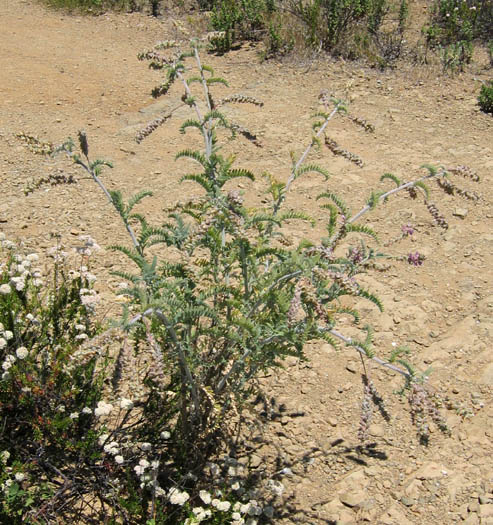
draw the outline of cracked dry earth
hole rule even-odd
[[[279,479],[285,488],[279,502],[286,513],[273,521],[282,524],[370,523],[375,524],[493,524],[493,283],[493,118],[478,111],[476,99],[479,83],[492,75],[478,63],[459,77],[442,76],[438,67],[403,64],[393,71],[379,72],[358,64],[320,60],[303,67],[271,62],[259,63],[256,49],[247,45],[229,55],[203,57],[232,87],[219,89],[219,94],[237,92],[264,100],[264,108],[232,107],[232,118],[258,133],[263,148],[240,139],[226,147],[238,154],[238,164],[260,174],[267,170],[284,179],[289,175],[289,151],[301,152],[311,135],[311,117],[321,90],[351,99],[350,112],[376,126],[371,135],[344,117],[329,126],[329,137],[364,161],[361,167],[323,146],[314,158],[333,174],[327,183],[317,176],[299,180],[286,205],[323,218],[314,196],[331,187],[356,208],[362,205],[371,188],[378,187],[380,174],[391,171],[406,181],[420,174],[423,162],[450,167],[464,164],[479,174],[481,183],[454,177],[456,184],[480,195],[477,202],[445,194],[434,187],[431,198],[449,223],[448,231],[437,226],[423,205],[400,196],[375,211],[365,222],[391,238],[398,235],[402,224],[413,224],[417,232],[388,250],[392,253],[420,252],[427,257],[424,266],[393,265],[387,272],[363,279],[382,299],[386,311],[379,316],[370,302],[359,305],[367,321],[376,323],[375,347],[381,355],[388,355],[393,343],[409,345],[411,361],[420,369],[433,368],[430,381],[444,399],[442,412],[452,430],[450,437],[433,431],[428,448],[419,444],[405,402],[393,393],[402,383],[392,372],[373,367],[373,380],[385,399],[393,420],[389,424],[375,416],[370,428],[371,448],[359,449],[357,437],[362,390],[361,365],[352,349],[342,348],[337,352],[321,343],[307,348],[308,363],[289,358],[284,369],[264,379],[273,402],[263,440],[251,456],[252,467],[264,468],[278,453],[281,459]],[[177,183],[188,166],[173,161],[176,151],[195,144],[192,137],[177,132],[186,112],[180,112],[138,146],[134,133],[172,106],[181,93],[174,91],[168,99],[153,100],[149,94],[160,77],[136,60],[136,53],[166,38],[183,38],[171,16],[156,20],[140,14],[81,17],[49,11],[30,1],[12,0],[0,4],[0,174],[1,180],[0,231],[40,251],[52,246],[51,232],[60,232],[67,247],[75,245],[80,234],[91,234],[102,246],[126,240],[121,225],[95,185],[65,160],[36,155],[17,135],[22,132],[57,144],[85,128],[93,155],[113,160],[115,168],[104,173],[106,184],[129,195],[143,188],[153,189],[155,196],[145,201],[145,211],[157,217],[165,205],[194,194],[197,188]],[[95,268],[100,277],[99,291],[109,315],[118,315],[110,293],[119,282],[109,274],[126,263],[107,250],[96,257]],[[45,185],[24,195],[40,178],[63,174],[74,176],[75,184]],[[320,230],[294,221],[289,234],[293,242],[319,235]],[[262,178],[254,183],[237,186],[253,204],[261,199]],[[427,6],[424,1],[412,5],[414,14]]]

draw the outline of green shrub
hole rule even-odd
[[[490,80],[489,82],[482,85],[478,99],[480,110],[486,113],[493,113],[493,80]]]
[[[436,0],[432,7],[429,25],[424,28],[428,43],[432,46],[446,46],[460,42],[471,42],[476,39],[486,42],[493,37],[493,0]]]
[[[229,51],[234,43],[243,40],[260,40],[268,30],[270,17],[275,10],[274,3],[266,0],[219,0],[213,4],[211,19],[211,24],[213,29],[219,33],[212,38],[211,43],[214,50],[223,52]]]
[[[305,24],[305,37],[309,45],[313,47],[319,47],[350,58],[366,57],[378,61],[377,56],[382,63],[391,61],[400,55],[403,39],[403,34],[408,14],[407,0],[402,0],[396,4],[385,0],[311,0],[307,2],[299,0],[292,0],[290,7],[291,11]],[[382,31],[384,21],[389,23],[390,29]],[[398,21],[394,23],[389,22],[394,18]]]
[[[440,55],[442,63],[443,71],[449,71],[453,73],[457,71],[464,71],[464,66],[470,63],[472,58],[473,46],[470,41],[459,41],[440,48]]]

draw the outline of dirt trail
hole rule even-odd
[[[486,80],[488,72],[477,65],[458,77],[441,76],[437,68],[403,65],[399,70],[382,73],[357,64],[323,61],[311,63],[309,70],[271,62],[259,63],[255,48],[245,47],[224,57],[208,56],[203,59],[228,80],[232,90],[264,100],[264,109],[234,108],[233,119],[258,132],[263,148],[240,140],[228,147],[238,153],[238,164],[259,173],[267,169],[282,178],[288,175],[290,150],[300,151],[310,138],[311,114],[317,107],[320,90],[351,98],[351,112],[375,124],[375,133],[369,135],[346,119],[335,121],[329,133],[340,145],[363,158],[362,168],[324,148],[315,157],[334,174],[329,183],[315,177],[300,180],[287,205],[321,216],[314,197],[329,184],[358,207],[383,173],[391,171],[406,180],[417,174],[423,162],[452,167],[462,163],[477,171],[483,180],[477,187],[466,180],[463,185],[482,194],[477,203],[434,193],[432,197],[447,218],[450,229],[429,228],[433,220],[424,208],[398,198],[368,220],[379,230],[397,234],[401,224],[413,223],[418,233],[398,247],[405,253],[418,251],[428,257],[423,267],[400,266],[367,282],[382,298],[387,311],[379,316],[366,304],[362,310],[377,322],[376,345],[390,351],[393,342],[409,345],[415,363],[433,368],[432,383],[450,399],[444,412],[452,429],[452,437],[433,434],[429,448],[418,445],[406,408],[391,391],[400,385],[391,373],[375,369],[374,381],[388,397],[389,410],[395,415],[392,425],[377,420],[369,430],[376,444],[369,455],[355,449],[362,387],[356,355],[348,362],[344,355],[320,345],[307,349],[312,363],[289,362],[285,371],[269,379],[272,395],[288,409],[269,426],[268,443],[254,454],[259,465],[278,446],[292,473],[282,479],[292,515],[275,523],[330,523],[421,524],[442,523],[493,524],[493,356],[491,348],[493,337],[493,119],[477,109],[478,78]],[[93,155],[111,159],[117,167],[104,176],[108,186],[129,194],[145,187],[156,194],[147,204],[147,211],[158,213],[164,205],[195,190],[191,187],[178,187],[178,178],[188,167],[173,161],[174,153],[193,142],[177,133],[183,112],[137,146],[134,133],[174,102],[153,100],[149,94],[160,77],[135,59],[137,52],[163,39],[181,37],[171,19],[158,20],[136,14],[85,18],[48,11],[30,1],[10,0],[0,4],[0,173],[3,198],[0,204],[0,230],[41,249],[51,246],[50,232],[61,232],[68,245],[82,233],[89,233],[102,245],[126,240],[120,224],[93,184],[65,161],[34,155],[15,135],[22,131],[57,144],[85,128]],[[43,176],[62,172],[76,176],[77,185],[44,186],[26,196],[23,189]],[[122,262],[105,252],[95,261],[106,285],[103,295],[117,283],[107,272]],[[292,240],[313,234],[307,225],[293,224]],[[260,196],[261,179],[252,186],[240,186],[254,202]]]

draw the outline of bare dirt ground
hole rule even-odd
[[[399,197],[367,219],[377,230],[396,236],[402,224],[412,223],[418,232],[398,246],[402,253],[419,251],[428,257],[423,267],[399,265],[367,283],[382,297],[386,312],[378,316],[369,302],[362,310],[376,325],[376,347],[384,354],[391,350],[393,342],[411,347],[411,360],[423,369],[432,366],[431,382],[447,401],[442,410],[453,432],[450,437],[433,432],[428,448],[419,444],[404,401],[392,393],[401,383],[391,372],[374,369],[373,377],[394,417],[390,425],[376,418],[370,429],[374,448],[356,449],[362,387],[359,363],[348,348],[338,352],[320,344],[307,348],[308,364],[289,360],[285,370],[265,380],[277,404],[263,444],[252,457],[252,466],[263,466],[277,449],[283,459],[286,517],[274,518],[275,523],[470,524],[493,524],[493,356],[491,346],[493,338],[493,117],[480,113],[476,101],[480,80],[492,75],[478,63],[461,76],[443,76],[438,67],[404,64],[396,70],[383,72],[340,61],[318,61],[302,67],[272,62],[260,63],[255,49],[247,45],[223,57],[208,56],[203,59],[228,79],[231,89],[218,92],[238,92],[264,100],[264,109],[233,108],[234,119],[259,133],[262,149],[240,139],[227,147],[238,154],[238,165],[287,178],[290,150],[301,152],[310,137],[311,116],[322,88],[351,100],[350,112],[376,125],[375,133],[369,135],[346,119],[335,120],[328,133],[343,147],[361,156],[365,165],[361,168],[323,148],[314,156],[334,174],[328,183],[317,177],[299,180],[287,204],[322,218],[315,196],[329,187],[346,197],[357,210],[383,173],[391,171],[407,181],[419,174],[423,162],[447,167],[465,164],[481,175],[480,185],[457,179],[457,183],[481,194],[477,202],[446,196],[434,189],[432,198],[450,223],[447,232],[438,227],[423,206]],[[36,155],[16,136],[20,131],[57,144],[85,128],[93,157],[110,158],[116,165],[104,175],[108,187],[121,189],[127,196],[143,188],[155,191],[144,207],[151,214],[197,190],[191,186],[178,186],[178,179],[189,167],[172,160],[178,150],[194,144],[193,137],[179,135],[178,128],[185,113],[179,113],[140,145],[135,144],[135,132],[172,105],[172,99],[157,102],[148,95],[160,77],[136,60],[136,53],[163,39],[182,37],[170,16],[159,20],[137,14],[79,17],[45,10],[32,1],[12,0],[0,4],[0,178],[3,198],[0,203],[0,231],[41,250],[52,246],[51,232],[61,233],[67,246],[76,245],[78,234],[91,234],[102,246],[125,241],[124,229],[96,186],[67,161]],[[95,259],[101,294],[114,316],[118,311],[111,303],[109,291],[118,283],[108,272],[125,263],[106,251]],[[75,185],[44,185],[25,196],[24,190],[43,176],[73,173]],[[261,194],[262,177],[252,185],[239,185],[253,203]],[[292,240],[318,234],[305,224],[293,223]],[[423,11],[425,2],[413,5],[414,13]]]

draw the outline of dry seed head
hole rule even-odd
[[[362,168],[364,165],[363,160],[359,156],[348,151],[340,147],[336,141],[328,137],[325,137],[325,143],[335,156],[336,155],[341,156],[352,162],[356,165]]]
[[[470,200],[475,201],[479,200],[479,195],[475,192],[461,189],[456,186],[447,179],[441,178],[436,179],[438,185],[448,193],[452,195],[456,194],[462,197]]]
[[[87,157],[89,152],[88,149],[88,145],[87,136],[85,132],[81,130],[78,132],[78,136],[80,148],[83,154]]]
[[[236,208],[242,206],[244,201],[239,192],[235,190],[232,190],[228,192],[227,197],[228,200],[231,205]]]
[[[244,127],[237,124],[233,124],[232,123],[231,128],[235,133],[239,133],[242,135],[248,140],[258,147],[262,147],[262,143],[258,140],[257,135],[248,129]]]
[[[347,118],[348,118],[353,122],[361,127],[367,132],[372,133],[375,131],[375,126],[370,123],[366,121],[366,120],[350,114],[346,114]]]
[[[435,204],[425,200],[425,204],[429,212],[432,216],[437,224],[442,228],[444,229],[448,229],[448,224],[444,217],[439,213],[438,209]]]
[[[462,165],[460,165],[454,168],[449,168],[447,171],[454,174],[459,175],[465,178],[469,178],[475,182],[479,182],[480,181],[480,177],[478,176],[476,172],[466,166]]]
[[[253,97],[240,94],[235,94],[224,98],[219,101],[217,105],[218,107],[230,102],[237,103],[249,103],[261,107],[265,104],[263,102]]]
[[[171,117],[171,113],[169,113],[157,118],[152,121],[143,129],[139,131],[135,138],[136,142],[139,143],[143,141],[147,137],[161,125],[165,122]]]
[[[352,278],[343,273],[329,270],[326,272],[327,276],[334,280],[334,282],[347,292],[349,294],[354,295],[358,295],[360,291],[360,288],[356,281]]]
[[[152,51],[146,51],[142,53],[138,54],[138,59],[141,60],[149,60],[156,64],[163,66],[167,65],[172,64],[173,61],[156,52],[151,50]]]
[[[293,297],[291,301],[287,316],[289,325],[295,322],[300,311],[301,307],[301,289],[298,282],[297,283]]]
[[[330,104],[331,100],[331,96],[327,89],[323,89],[320,93],[318,98],[321,103],[327,108]]]
[[[35,154],[46,155],[51,155],[55,149],[54,145],[50,142],[43,142],[38,138],[33,135],[21,131],[15,135],[19,138],[31,152]]]
[[[335,260],[334,254],[332,249],[321,245],[322,246],[316,246],[308,248],[305,253],[309,256],[314,255],[320,255],[321,258],[328,261],[331,261]]]
[[[415,187],[413,186],[407,188],[407,191],[409,195],[412,199],[416,199],[417,197],[417,191]]]

